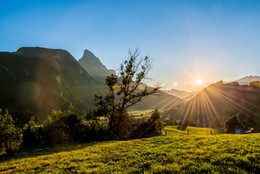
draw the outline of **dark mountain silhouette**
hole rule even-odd
[[[259,124],[255,122],[260,119],[259,118],[260,107],[260,88],[253,87],[249,86],[239,86],[238,82],[236,82],[225,84],[221,81],[211,85],[203,90],[195,97],[186,104],[183,115],[183,119],[187,120],[191,120],[201,124],[206,124],[212,126],[221,127],[228,116],[237,114],[241,117],[238,118],[247,126],[251,126]]]
[[[249,85],[250,83],[251,82],[256,81],[260,81],[260,76],[247,76],[242,78],[238,80],[235,81],[237,82],[241,85]]]
[[[51,49],[36,47],[24,47],[19,49],[15,53],[1,52],[0,55],[0,108],[8,108],[11,112],[13,111],[18,115],[22,114],[27,115],[36,115],[40,116],[40,119],[44,119],[51,109],[67,107],[71,103],[80,110],[85,110],[93,106],[93,95],[95,87],[95,83],[92,77],[85,71],[71,54],[64,50],[56,49]]]
[[[83,57],[78,61],[83,68],[92,76],[99,85],[103,85],[105,84],[105,80],[106,76],[108,76],[112,74],[112,73],[114,74],[116,73],[112,70],[108,70],[105,65],[103,65],[99,58],[95,56],[92,52],[86,49],[84,52]]]

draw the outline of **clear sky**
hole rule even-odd
[[[0,0],[0,51],[8,51],[12,52],[23,46],[36,46],[66,49],[77,59],[82,57],[84,49],[89,49],[109,68],[117,69],[122,61],[127,55],[129,49],[139,48],[144,56],[149,55],[154,61],[149,77],[153,79],[150,84],[162,83],[167,84],[166,88],[173,88],[189,90],[196,90],[204,85],[221,80],[230,81],[249,75],[260,75],[260,0],[192,0],[188,1],[182,0],[69,0]],[[199,79],[203,85],[199,85]]]

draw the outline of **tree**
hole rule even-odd
[[[75,113],[74,108],[71,104],[68,109],[69,110],[64,111],[58,110],[52,110],[52,111],[46,122],[45,120],[44,126],[44,130],[47,135],[49,140],[51,144],[60,144],[68,142],[74,141],[78,138],[77,131],[78,127],[76,127],[80,124],[80,120]]]
[[[0,108],[0,154],[3,153],[5,153],[9,151],[19,150],[20,146],[22,142],[22,133],[21,129],[15,127],[14,121],[13,121],[12,117],[6,109],[6,112],[4,114]]]
[[[238,117],[234,115],[234,116],[229,117],[225,122],[225,130],[226,128],[225,132],[228,133],[235,133],[235,130],[238,129],[242,129],[244,127],[241,122],[236,118]]]
[[[251,87],[260,88],[260,81],[252,81],[254,82],[250,82],[249,86]]]
[[[146,121],[142,122],[133,132],[132,134],[132,138],[139,138],[148,137],[160,134],[162,129],[163,129],[163,125],[162,118],[160,112],[156,109],[152,114],[150,118]]]
[[[104,96],[100,95],[95,96],[97,108],[96,115],[100,116],[104,116],[108,118],[109,122],[109,133],[111,139],[127,139],[131,133],[130,120],[127,110],[130,107],[141,101],[143,97],[156,93],[159,89],[159,87],[151,88],[144,84],[145,79],[147,74],[151,68],[151,61],[147,55],[143,58],[140,57],[140,52],[137,48],[135,51],[129,51],[129,55],[127,59],[121,64],[118,76],[112,74],[106,78],[107,93]]]
[[[37,124],[35,117],[33,117],[35,116],[31,117],[30,121],[26,124],[25,125],[23,129],[23,140],[22,147],[25,148],[36,146],[40,146],[46,144],[47,142],[43,127],[41,125]]]

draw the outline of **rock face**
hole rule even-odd
[[[94,78],[96,83],[100,85],[101,85],[105,84],[105,80],[106,76],[108,76],[115,73],[113,70],[108,70],[102,63],[99,59],[99,58],[94,55],[93,53],[86,49],[84,52],[83,57],[80,59],[79,60],[80,65]]]
[[[36,114],[42,119],[53,109],[66,108],[71,103],[78,109],[83,111],[89,108],[93,105],[93,94],[96,88],[96,84],[93,78],[84,70],[73,56],[68,51],[57,49],[51,49],[36,47],[23,47],[13,53],[3,52],[0,53],[0,99],[0,108],[7,108],[10,110],[28,115],[28,113]]]

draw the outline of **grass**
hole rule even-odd
[[[125,141],[115,141],[95,143],[83,144],[66,145],[49,148],[35,149],[23,152],[18,154],[12,158],[1,162],[0,168],[0,172],[7,173],[260,173],[260,134],[250,134],[248,135],[225,135],[203,136],[186,136],[158,137]]]
[[[139,118],[144,117],[150,117],[152,113],[154,110],[131,110],[133,111],[129,111],[129,114],[135,117],[141,117]]]
[[[219,134],[222,132],[216,129],[208,128],[204,128],[188,126],[184,131],[177,129],[177,126],[166,126],[163,131],[164,131],[165,134],[167,134],[167,136],[184,135],[212,135],[210,134],[214,135]]]

